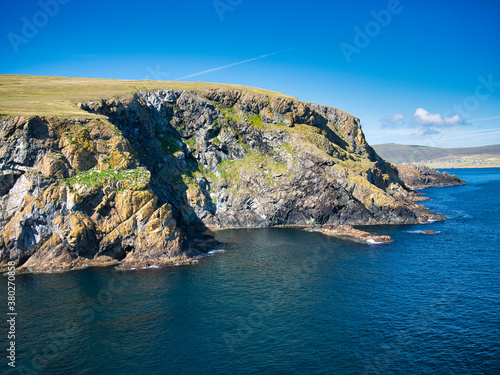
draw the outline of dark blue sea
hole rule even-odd
[[[423,193],[433,200],[423,203],[431,209],[447,215],[448,221],[412,226],[380,226],[363,228],[373,232],[392,236],[395,243],[388,245],[363,245],[331,238],[317,233],[291,229],[230,230],[217,232],[217,237],[226,244],[220,251],[201,259],[197,265],[132,271],[96,269],[59,274],[25,275],[16,277],[16,369],[8,367],[7,280],[2,278],[2,312],[0,340],[2,354],[0,373],[17,374],[280,374],[500,374],[500,169],[465,169],[449,171],[468,181],[466,186],[427,189]],[[435,231],[435,235],[423,234],[428,229]]]

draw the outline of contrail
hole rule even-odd
[[[199,72],[191,74],[181,77],[174,79],[176,80],[180,80],[197,76],[222,70],[225,69],[238,65],[254,61],[275,55],[283,52],[285,51],[280,51],[272,53],[249,59],[219,67],[213,68]]]
[[[483,118],[479,119],[467,120],[470,122],[480,121],[491,120],[496,119],[500,119],[500,116],[496,116],[498,117]]]

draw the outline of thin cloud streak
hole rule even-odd
[[[500,119],[500,116],[496,116],[498,117],[483,118],[479,119],[467,120],[470,122],[483,121],[496,119]]]
[[[249,59],[219,67],[213,68],[199,72],[191,74],[181,77],[174,79],[176,80],[180,80],[197,76],[218,71],[246,63],[258,60],[265,58],[282,53],[283,51],[279,51],[273,53]]]
[[[487,133],[500,132],[500,129],[496,128],[491,128],[489,129],[483,129],[471,130],[466,133]]]

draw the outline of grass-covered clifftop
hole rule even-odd
[[[217,88],[221,88],[229,90],[242,90],[272,97],[291,97],[277,92],[240,85],[223,84],[198,82],[156,81],[146,80],[134,81],[130,80],[78,78],[43,76],[17,75],[0,75],[0,115],[15,115],[72,117],[79,116],[92,117],[93,115],[77,107],[78,102],[97,101],[107,98],[117,98],[133,94],[142,91],[147,91],[161,89],[166,87],[176,90],[191,90],[198,91]]]
[[[0,187],[1,199],[0,264],[13,261],[24,270],[73,269],[92,262],[120,261],[129,267],[159,265],[186,262],[215,244],[205,230],[234,227],[309,226],[345,224],[416,223],[442,217],[411,201],[416,196],[401,181],[395,168],[378,156],[367,143],[357,118],[339,109],[300,101],[282,94],[241,86],[216,84],[62,78],[57,77],[0,76]]]

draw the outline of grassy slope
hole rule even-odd
[[[459,168],[482,167],[500,167],[500,145],[493,145],[480,147],[460,148],[441,148],[420,146],[393,144],[382,144],[373,146],[380,156],[393,163],[415,163],[419,162],[434,168]]]
[[[68,117],[93,116],[75,106],[79,102],[129,95],[140,90],[149,89],[164,89],[197,90],[220,88],[243,90],[254,93],[271,96],[289,97],[281,93],[245,86],[213,83],[195,82],[153,81],[149,80],[137,81],[106,79],[76,78],[40,76],[13,75],[0,75],[0,115],[30,115]]]

